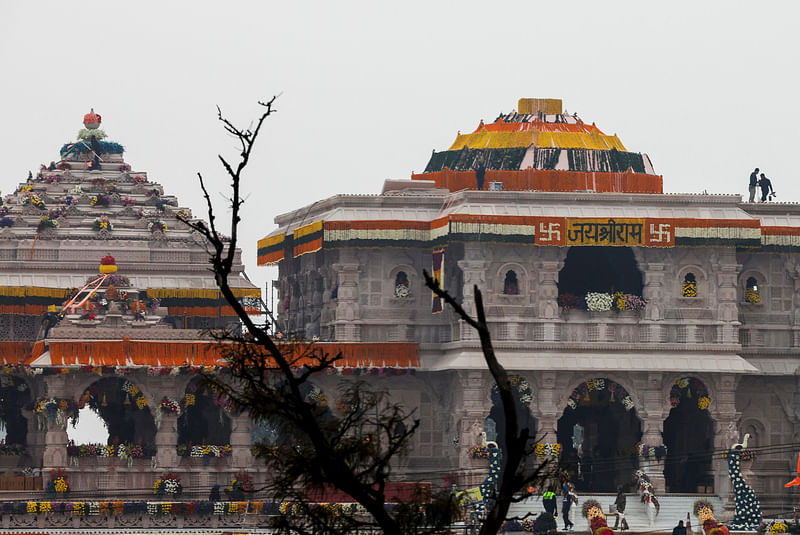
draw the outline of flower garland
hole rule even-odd
[[[178,456],[182,457],[199,458],[222,458],[229,457],[232,452],[232,447],[230,444],[222,445],[184,445],[178,445],[176,449]]]
[[[705,535],[730,535],[728,528],[718,523],[714,517],[713,507],[710,502],[700,499],[702,500],[696,500],[693,505],[693,514],[698,517],[704,531]]]
[[[279,511],[279,504],[257,501],[195,502],[182,502],[160,501],[156,502],[134,501],[75,502],[53,501],[35,501],[33,502],[0,502],[0,514],[10,514],[14,515],[29,514],[52,513],[68,514],[74,516],[104,516],[137,515],[146,514],[151,516],[164,515],[230,515],[253,514],[277,515]],[[349,512],[363,512],[352,504],[314,504],[318,506],[326,506]]]
[[[65,495],[70,492],[71,486],[69,480],[68,475],[63,468],[50,471],[50,480],[47,486],[47,494],[53,497]]]
[[[153,233],[159,232],[161,233],[165,233],[167,229],[167,225],[160,220],[153,220],[148,223],[148,230]]]
[[[697,282],[695,281],[684,280],[682,284],[682,296],[685,297],[692,297],[692,298],[697,296]]]
[[[606,293],[592,292],[587,293],[585,298],[587,307],[587,310],[591,311],[602,312],[611,310],[613,300],[611,295]]]
[[[591,535],[614,535],[613,531],[607,524],[606,517],[602,510],[600,503],[593,499],[589,499],[584,501],[582,508],[582,514],[589,522]]]
[[[166,396],[161,399],[160,406],[161,412],[164,414],[174,414],[179,417],[182,413],[182,410],[179,402]]]
[[[100,231],[105,230],[109,232],[113,231],[113,225],[110,220],[108,216],[104,215],[95,219],[93,225],[93,229],[96,231]]]
[[[467,455],[471,459],[489,459],[490,455],[489,449],[486,446],[476,445],[468,449]]]
[[[180,482],[180,477],[176,474],[172,472],[168,472],[163,474],[160,478],[156,480],[153,486],[153,494],[159,496],[169,495],[172,496],[177,496],[181,494],[182,490],[182,486]]]
[[[677,380],[670,390],[670,403],[672,408],[676,408],[680,403],[682,399],[687,398],[697,397],[697,401],[698,407],[702,410],[707,410],[710,404],[710,398],[707,388],[703,382],[696,378],[690,377],[684,377]]]
[[[40,232],[46,229],[57,229],[59,226],[59,222],[55,219],[50,217],[50,215],[44,215],[40,216],[40,220],[37,227],[37,232]]]
[[[125,381],[122,387],[122,389],[127,395],[125,404],[129,403],[128,397],[132,399],[138,409],[141,410],[148,406],[148,402],[144,395],[138,387],[134,384],[129,381]]]
[[[533,395],[532,388],[528,381],[519,375],[511,375],[509,378],[509,382],[519,402],[527,405],[531,403],[533,399]],[[491,399],[494,404],[501,404],[499,390],[496,385],[493,385],[491,391]]]
[[[639,442],[636,446],[639,456],[645,459],[655,460],[659,461],[667,456],[667,445],[653,446]]]
[[[93,444],[84,444],[76,445],[71,441],[67,447],[67,454],[70,458],[73,465],[77,466],[79,458],[93,457],[112,458],[117,458],[127,461],[129,467],[133,467],[133,459],[139,459],[150,458],[154,456],[155,452],[153,448],[145,446],[140,443],[136,444],[126,443],[113,445]]]
[[[757,457],[757,451],[747,448],[749,449],[745,449],[739,450],[740,460],[746,462],[755,461]],[[720,454],[720,458],[727,460],[729,456],[729,450],[725,450]]]
[[[757,532],[759,535],[763,535],[768,533],[771,535],[777,535],[789,532],[789,528],[788,524],[784,521],[778,520],[774,520],[764,523],[762,522],[759,526]]]
[[[534,450],[535,453],[540,460],[548,458],[558,458],[561,452],[562,448],[561,444],[557,443],[536,443]]]
[[[640,312],[646,308],[647,301],[640,296],[632,294],[628,294],[618,291],[612,294],[603,292],[589,292],[584,296],[580,296],[568,293],[558,295],[558,304],[561,309],[566,312],[572,310],[586,310],[594,312],[604,312],[612,310],[616,312],[626,311],[635,311]]]
[[[623,387],[614,381],[607,381],[602,378],[596,378],[587,380],[574,389],[567,401],[567,406],[571,409],[576,409],[581,402],[589,402],[591,399],[589,393],[593,391],[609,390],[610,394],[609,403],[615,403],[618,399],[626,411],[633,409],[635,405],[631,397]]]
[[[755,289],[751,288],[747,288],[744,293],[744,299],[746,303],[753,304],[757,304],[761,302],[759,291]]]
[[[90,206],[93,207],[97,206],[104,207],[108,207],[112,204],[112,200],[110,196],[106,194],[100,194],[93,196],[90,200]]]
[[[42,398],[35,403],[34,412],[45,416],[48,421],[54,422],[61,426],[66,425],[68,419],[77,420],[77,406],[73,400],[61,398]]]
[[[45,210],[46,206],[44,202],[38,195],[28,192],[24,198],[23,196],[22,203],[23,206],[31,205],[41,210]]]
[[[252,479],[247,472],[241,471],[235,474],[227,489],[233,499],[239,501],[243,500],[246,493],[251,493],[255,491],[255,488]]]
[[[644,471],[640,469],[634,472],[634,477],[637,481],[638,490],[641,495],[641,501],[646,504],[651,502],[655,507],[657,515],[660,511],[660,504],[655,495],[654,488],[651,481]]]

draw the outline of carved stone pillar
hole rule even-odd
[[[179,463],[176,449],[178,438],[177,426],[178,416],[172,412],[168,414],[162,414],[161,420],[161,424],[158,429],[155,436],[156,453],[155,464],[160,469],[173,469],[177,467]]]
[[[712,400],[713,406],[712,418],[715,424],[715,433],[713,450],[719,452],[731,447],[726,431],[731,423],[735,426],[742,414],[737,412],[735,406],[735,393],[738,380],[736,375],[722,375],[718,379],[716,399]],[[714,475],[714,492],[725,500],[725,513],[732,518],[735,506],[733,492],[728,474],[727,461],[717,454],[712,460],[712,468]],[[718,516],[717,518],[724,521],[729,519]]]
[[[337,273],[338,283],[338,290],[335,325],[335,341],[361,341],[360,324],[356,323],[360,320],[359,297],[358,289],[360,273],[360,266],[356,263],[337,263],[332,266]]]
[[[558,393],[556,390],[556,372],[550,371],[539,372],[539,383],[532,409],[537,419],[537,439],[541,438],[542,441],[554,443],[557,442],[557,423],[563,411],[563,407],[558,407]]]
[[[38,413],[39,427],[45,431],[45,445],[43,453],[43,459],[42,472],[45,486],[48,481],[46,475],[50,469],[67,468],[68,460],[66,446],[69,440],[66,431],[67,419],[49,419],[42,413]],[[46,395],[51,398],[60,399],[74,399],[73,393],[67,383],[67,376],[63,375],[45,376],[46,388]]]
[[[251,447],[252,443],[251,438],[251,421],[248,414],[244,413],[237,416],[231,416],[231,429],[230,442],[232,449],[232,467],[239,469],[246,469],[252,465],[254,461],[252,454]]]
[[[538,289],[536,300],[539,319],[547,320],[542,326],[541,340],[546,341],[557,341],[560,335],[558,327],[559,321],[560,323],[558,301],[558,285],[559,273],[563,266],[563,261],[557,260],[549,260],[535,263],[535,267],[538,274]]]
[[[664,409],[664,401],[662,397],[662,385],[663,377],[661,373],[648,373],[641,390],[641,408],[638,414],[642,420],[643,433],[642,438],[643,443],[653,447],[663,445],[663,422],[665,418]],[[657,495],[666,492],[664,473],[664,467],[665,459],[639,458],[640,467],[646,472],[652,483]]]
[[[736,262],[735,252],[724,250],[719,253],[718,261],[711,266],[717,277],[717,320],[724,322],[718,329],[718,342],[733,344],[738,343],[738,328],[740,324],[738,320],[737,287],[737,280],[742,266]]]
[[[468,456],[468,451],[471,447],[482,444],[481,434],[484,429],[484,421],[490,410],[488,372],[481,370],[459,370],[458,376],[461,392],[462,417],[461,421],[459,447],[457,451],[458,458],[457,465],[460,472],[464,474],[463,484],[468,487],[478,486],[485,478],[488,472],[488,463],[472,461]]]
[[[646,262],[640,259],[639,264],[643,268],[644,276],[643,298],[648,302],[644,314],[644,321],[641,322],[642,340],[651,343],[661,343],[665,341],[666,335],[665,327],[661,323],[664,307],[664,291],[663,287],[665,275],[665,264],[658,262]]]
[[[484,295],[484,300],[486,300],[486,294],[488,289],[486,283],[486,271],[490,263],[480,258],[481,254],[476,249],[473,244],[465,244],[465,259],[457,262],[458,266],[462,270],[463,278],[463,307],[467,313],[474,317],[476,312],[474,297],[474,287],[477,285]],[[460,338],[463,340],[474,339],[478,338],[477,332],[471,327],[461,320],[459,320],[460,330]]]

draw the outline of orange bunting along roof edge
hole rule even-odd
[[[109,341],[50,341],[49,346],[50,366],[174,366],[228,366],[227,358],[235,348],[234,344],[219,343],[212,341],[135,341],[125,339]],[[316,355],[339,356],[333,366],[337,368],[372,367],[388,367],[411,368],[420,366],[419,344],[402,342],[357,342],[303,343],[283,342],[278,346],[294,368],[317,363]],[[18,360],[12,363],[34,362],[43,352],[44,348],[40,341],[39,348],[30,346],[15,348]],[[264,350],[256,346],[255,353],[261,355]]]
[[[503,183],[503,190],[514,191],[541,191],[558,192],[591,191],[602,193],[612,192],[617,193],[641,193],[658,194],[663,193],[663,176],[629,172],[622,173],[554,170],[521,169],[523,170],[486,170],[482,190],[488,190],[491,182]],[[453,192],[466,189],[477,190],[477,178],[476,171],[453,171],[446,168],[440,171],[410,175],[412,180],[427,180],[434,181],[436,187],[445,188]]]

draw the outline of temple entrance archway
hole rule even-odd
[[[578,491],[587,492],[614,492],[620,486],[626,487],[632,483],[633,473],[639,467],[636,446],[642,437],[641,423],[631,398],[626,389],[614,381],[604,378],[594,378],[585,381],[575,388],[567,401],[567,406],[558,422],[557,432],[558,442],[562,445],[561,464],[568,472]]]
[[[564,265],[559,274],[558,285],[559,296],[565,295],[584,296],[590,292],[611,293],[617,291],[626,294],[641,296],[643,287],[643,279],[632,250],[628,247],[574,246],[569,248],[565,260]]]
[[[532,389],[528,381],[518,375],[511,375],[509,379],[512,386],[518,418],[518,430],[527,428],[529,432],[529,445],[532,446],[535,442],[537,423],[530,410],[530,404],[533,398]],[[486,434],[486,440],[496,442],[501,451],[506,451],[507,429],[498,387],[493,385],[491,391],[492,406],[488,415],[484,421],[484,430]]]
[[[78,409],[89,408],[102,418],[108,432],[107,445],[120,444],[141,445],[145,448],[154,447],[155,441],[156,425],[146,397],[137,385],[126,379],[118,377],[104,377],[94,382],[85,390],[78,403]]]
[[[712,456],[714,440],[714,423],[707,409],[710,403],[710,398],[705,383],[694,377],[682,377],[672,387],[670,393],[670,404],[672,408],[663,425],[663,436],[667,451],[664,469],[665,482],[668,492],[687,493],[706,492],[713,485]]]
[[[227,398],[223,395],[214,391],[212,387],[201,378],[196,377],[189,381],[185,390],[183,402],[183,411],[178,420],[178,444],[187,446],[208,445],[226,445],[230,443],[231,425],[231,420],[225,412]]]
[[[0,440],[4,440],[5,444],[23,446],[27,444],[28,423],[22,412],[23,407],[30,404],[32,399],[30,390],[27,383],[21,378],[7,374],[0,374]]]

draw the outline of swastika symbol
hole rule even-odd
[[[651,223],[650,228],[651,242],[661,243],[665,243],[670,242],[671,235],[670,230],[671,224],[658,224],[658,231],[655,227],[656,225]]]
[[[555,223],[551,222],[547,224],[547,228],[545,228],[545,223],[540,221],[539,232],[539,236],[540,236],[538,241],[542,242],[559,241],[561,240],[560,223]]]

